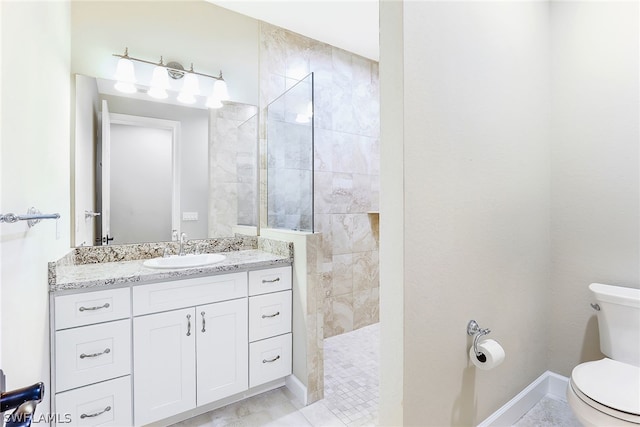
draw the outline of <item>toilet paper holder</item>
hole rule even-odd
[[[491,330],[487,328],[481,328],[475,320],[471,320],[468,324],[467,329],[467,334],[474,337],[473,342],[473,349],[475,354],[478,358],[485,356],[480,352],[478,350],[478,343],[480,338],[485,335],[490,334]]]

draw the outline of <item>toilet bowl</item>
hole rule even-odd
[[[591,305],[597,310],[601,350],[607,357],[601,360],[582,363],[573,369],[567,390],[567,401],[579,421],[586,426],[640,426],[640,290],[600,284],[591,284],[590,288],[598,304]]]
[[[577,418],[586,426],[640,426],[640,367],[616,361],[608,358],[602,360],[580,364],[573,369],[567,390],[567,400]]]

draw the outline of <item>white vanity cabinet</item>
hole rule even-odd
[[[54,296],[54,361],[52,366],[56,414],[70,414],[71,425],[106,426],[146,425],[188,413],[203,412],[244,397],[282,385],[284,378],[292,372],[291,295],[292,267],[286,266],[145,284],[138,284],[123,288]]]
[[[292,278],[290,266],[249,272],[249,386],[254,387],[291,374],[292,368]]]
[[[55,330],[52,334],[54,343],[54,363],[52,367],[54,382],[56,414],[69,415],[70,422],[64,425],[101,426],[120,426],[132,424],[131,391],[131,343],[130,288],[122,288],[60,296],[54,298],[54,316]]]
[[[248,389],[247,370],[248,351],[247,346],[247,298],[233,300],[138,317],[134,317],[134,373],[135,425],[142,425],[168,417],[224,398]]]

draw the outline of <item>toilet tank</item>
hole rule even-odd
[[[597,313],[600,339],[600,350],[611,359],[630,364],[640,367],[640,289],[594,283],[589,286],[600,309]]]

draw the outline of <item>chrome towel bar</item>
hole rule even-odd
[[[13,213],[0,214],[0,223],[14,223],[20,221],[27,221],[29,227],[32,227],[38,223],[43,219],[60,219],[60,213],[47,214],[43,214],[36,208],[33,207],[28,210],[26,215],[17,215]]]

